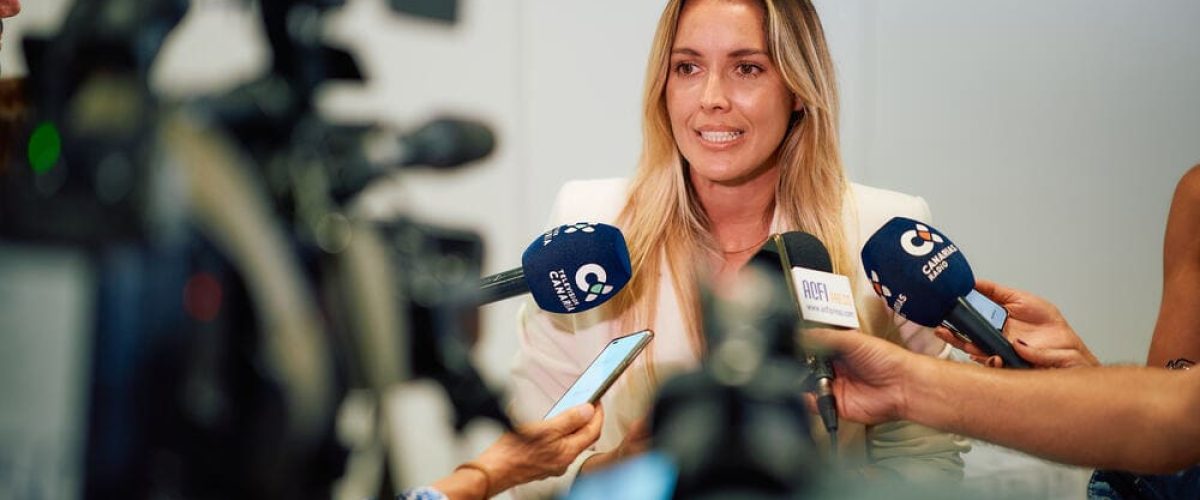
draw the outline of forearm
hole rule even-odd
[[[1200,373],[1184,373],[1134,367],[1082,368],[1073,370],[1039,371],[996,370],[923,358],[915,360],[905,387],[905,401],[900,416],[928,426],[978,438],[1065,463],[1148,472],[1173,471],[1200,461],[1196,445],[1200,440],[1200,420],[1193,418],[1200,410]]]

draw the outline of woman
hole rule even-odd
[[[540,418],[611,338],[647,328],[655,329],[656,340],[603,399],[608,416],[596,448],[583,454],[563,477],[519,490],[519,494],[545,495],[568,484],[577,472],[610,463],[646,447],[643,421],[656,388],[666,375],[697,366],[705,348],[700,326],[698,290],[705,279],[719,287],[731,279],[772,233],[799,229],[819,237],[830,251],[836,271],[855,280],[859,313],[865,330],[928,354],[941,354],[945,345],[926,330],[908,326],[900,329],[859,274],[857,250],[868,235],[895,214],[928,221],[928,207],[920,198],[848,184],[843,177],[837,137],[837,94],[833,69],[818,16],[808,0],[670,0],[661,17],[651,51],[644,95],[644,146],[636,176],[630,183],[618,180],[567,183],[559,195],[552,222],[601,221],[620,226],[627,239],[634,272],[632,282],[606,305],[579,315],[561,316],[541,312],[528,303],[520,316],[518,363],[514,375],[513,412],[520,421]],[[839,434],[843,461],[873,465],[867,470],[893,472],[908,477],[961,477],[963,441],[909,424],[892,422],[869,430],[845,425]]]

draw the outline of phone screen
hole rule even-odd
[[[1002,331],[1007,318],[1007,311],[1000,305],[991,300],[981,293],[973,289],[965,296],[966,301],[972,305],[996,330]]]
[[[580,404],[596,402],[608,388],[653,337],[653,333],[649,329],[639,332],[612,340],[547,414],[545,418],[549,419],[568,409]]]
[[[1004,307],[991,300],[973,288],[964,298],[982,317],[998,331],[1002,331],[1007,319],[1008,313]],[[945,326],[960,337],[969,342],[970,340],[960,334],[954,326],[948,322],[943,321],[943,326]]]

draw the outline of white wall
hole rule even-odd
[[[952,236],[970,258],[978,275],[1044,294],[1060,306],[1099,357],[1110,363],[1143,361],[1159,298],[1162,232],[1174,180],[1200,158],[1200,48],[1194,28],[1200,24],[1200,3],[1189,1],[1050,0],[1039,2],[960,2],[952,0],[818,0],[843,85],[843,152],[851,177],[860,182],[925,196],[933,208],[936,225]],[[412,126],[440,111],[466,112],[491,122],[501,139],[494,157],[470,169],[445,175],[418,174],[388,185],[389,195],[431,219],[479,229],[488,240],[488,273],[514,267],[525,244],[543,227],[557,185],[568,179],[630,175],[639,151],[639,101],[646,55],[661,1],[461,0],[462,22],[451,29],[389,14],[382,0],[352,0],[349,7],[329,21],[329,33],[356,49],[371,80],[366,89],[331,89],[325,107],[338,116],[373,116],[399,126]],[[256,26],[233,0],[201,0],[165,56],[156,79],[159,87],[179,94],[226,84],[260,69],[266,58]],[[478,354],[488,378],[501,383],[514,353],[513,302],[488,307],[486,339]],[[15,41],[27,27],[54,26],[64,0],[38,0],[7,25],[0,63],[8,75],[24,72]],[[432,459],[417,475],[423,478],[451,466]]]
[[[879,185],[926,196],[932,206],[936,222],[964,248],[978,274],[1037,292],[1057,303],[1099,358],[1108,362],[1143,362],[1157,311],[1161,282],[1161,240],[1174,183],[1188,167],[1200,161],[1200,47],[1194,29],[1200,19],[1200,3],[1185,1],[1144,3],[1074,0],[996,3],[984,12],[979,5],[947,0],[875,2],[869,9],[875,25],[865,58],[874,78],[869,91],[857,95],[871,120],[861,133],[848,136],[848,148],[866,153],[860,178]]]

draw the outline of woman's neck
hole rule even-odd
[[[778,168],[770,168],[752,179],[735,184],[719,183],[693,177],[693,185],[698,200],[708,219],[713,238],[723,252],[735,252],[756,249],[769,233],[775,206],[775,195],[779,177]]]
[[[720,252],[719,259],[713,263],[716,271],[713,277],[718,284],[731,282],[740,270],[768,238],[774,213],[776,188],[779,178],[778,169],[771,168],[750,180],[736,184],[721,184],[693,177],[693,185],[697,198],[709,221],[709,229]]]

